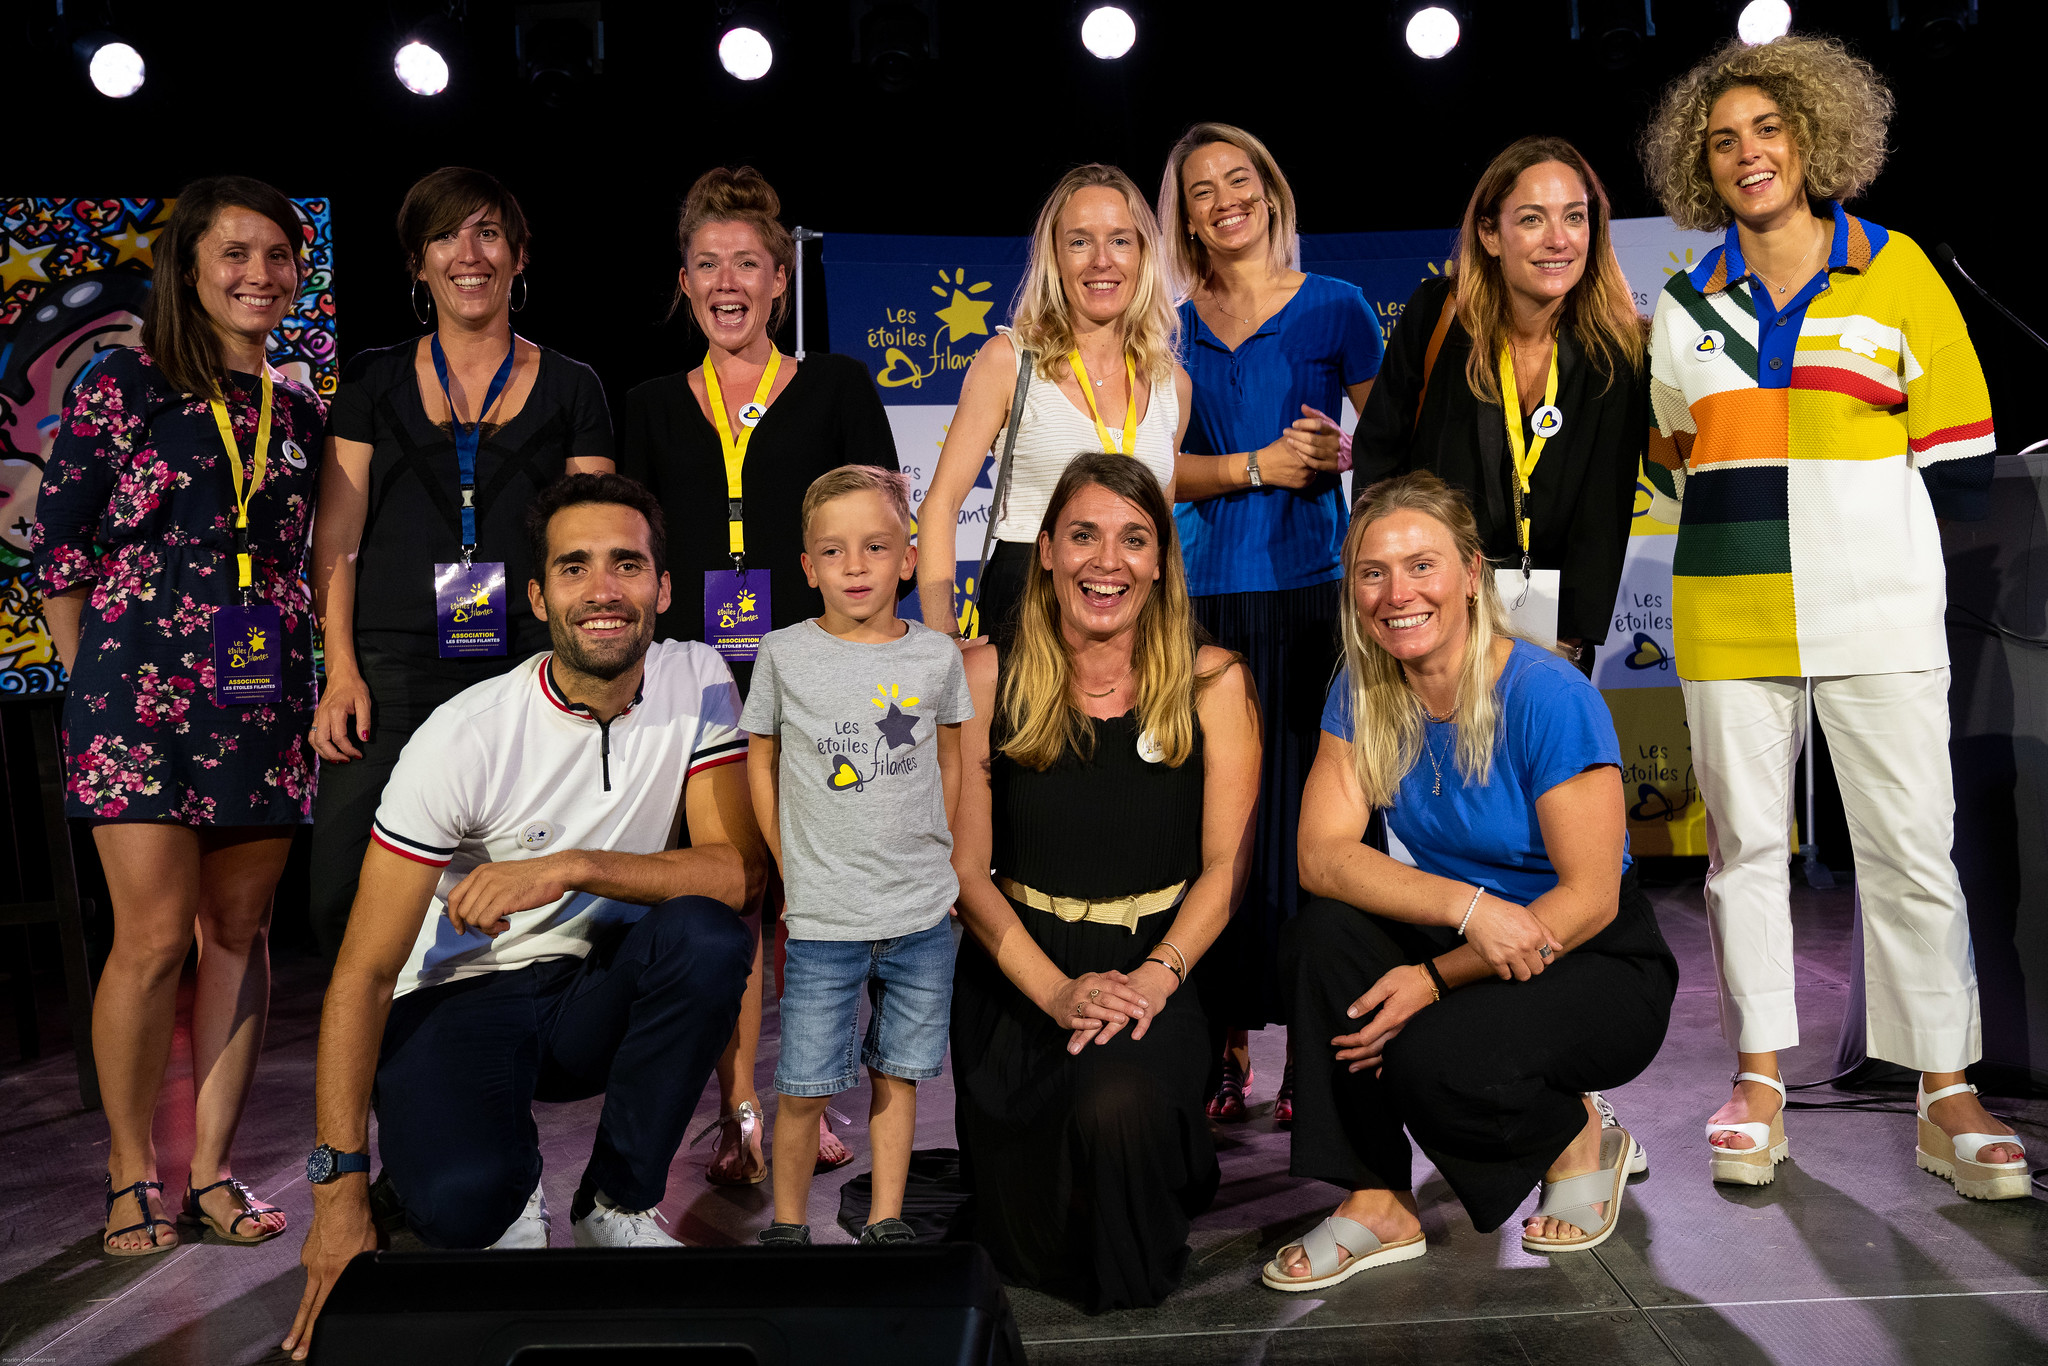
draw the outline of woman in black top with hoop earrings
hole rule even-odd
[[[450,167],[431,173],[412,186],[397,216],[417,313],[435,325],[431,335],[359,355],[348,365],[331,411],[312,557],[315,609],[324,631],[327,680],[311,735],[323,763],[312,847],[312,923],[323,953],[332,961],[342,941],[372,820],[384,784],[411,733],[440,703],[547,647],[547,629],[524,606],[530,565],[522,521],[531,496],[567,473],[609,471],[613,464],[612,428],[601,385],[589,367],[514,334],[510,314],[525,303],[528,227],[516,198],[486,172]]]

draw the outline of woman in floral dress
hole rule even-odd
[[[272,895],[297,826],[310,820],[316,770],[307,735],[316,701],[304,567],[324,418],[320,400],[267,367],[264,343],[292,306],[305,272],[300,221],[291,203],[267,184],[222,176],[187,186],[155,248],[156,269],[140,348],[114,348],[77,382],[42,488],[34,554],[49,626],[71,681],[64,714],[68,814],[91,819],[112,898],[115,935],[94,1006],[93,1042],[110,1130],[106,1251],[141,1256],[177,1245],[176,1225],[165,1217],[151,1127],[173,1036],[178,980],[196,929],[200,950],[193,1014],[194,1142],[181,1219],[231,1242],[258,1242],[284,1231],[285,1219],[230,1176],[229,1152],[260,1051],[269,997],[267,933]],[[246,645],[257,627],[278,678],[259,701],[217,697],[216,685],[251,686],[216,676],[216,612],[253,609],[256,615],[222,645]],[[238,564],[238,490],[246,494],[247,591]],[[231,460],[219,423],[226,422],[238,449]]]

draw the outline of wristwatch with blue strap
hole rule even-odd
[[[356,1153],[343,1153],[324,1143],[315,1148],[308,1157],[306,1167],[307,1180],[314,1185],[328,1184],[343,1175],[355,1173],[367,1173],[372,1165],[367,1151]]]

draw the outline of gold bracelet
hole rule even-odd
[[[1440,1002],[1441,994],[1434,980],[1427,967],[1421,964],[1416,964],[1417,970],[1424,972],[1425,982],[1432,994],[1432,1003]]]
[[[1184,953],[1170,941],[1162,939],[1157,946],[1171,950],[1180,962],[1179,973],[1181,980],[1185,980],[1189,968]]]

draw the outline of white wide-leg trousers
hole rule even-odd
[[[1949,754],[1948,669],[1814,679],[1815,711],[1826,732],[1851,834],[1863,922],[1868,1054],[1919,1071],[1957,1071],[1981,1057],[1979,1002],[1964,900],[1952,858],[1954,799]],[[1739,1052],[1768,1052],[1798,1045],[1787,838],[1793,819],[1793,767],[1806,737],[1802,681],[1796,677],[1683,682],[1696,779],[1705,804],[1710,861],[1705,896],[1720,984],[1723,1033]]]

